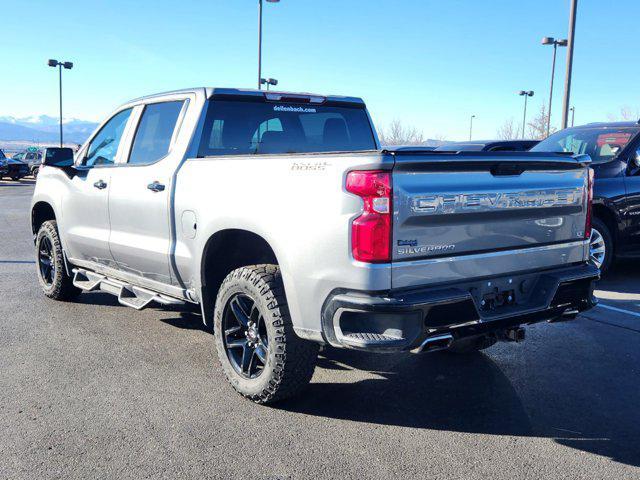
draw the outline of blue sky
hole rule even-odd
[[[468,136],[469,115],[475,114],[474,137],[492,137],[507,118],[521,119],[523,99],[514,92],[523,89],[536,91],[530,110],[536,110],[548,97],[552,48],[540,45],[541,36],[566,37],[570,0],[283,0],[278,4],[265,3],[263,75],[277,78],[283,90],[363,96],[378,127],[397,118],[422,130],[426,137],[444,136],[453,140]],[[57,115],[57,73],[46,65],[47,58],[74,61],[74,70],[64,72],[65,115],[98,121],[123,101],[145,94],[191,86],[254,87],[257,74],[257,0],[108,1],[62,0],[3,1],[0,52],[5,72],[0,78],[0,116]],[[636,0],[580,0],[577,26],[572,103],[576,108],[576,124],[608,119],[624,106],[640,111],[640,65],[637,42],[640,2]],[[559,50],[552,123],[559,124],[566,50]]]

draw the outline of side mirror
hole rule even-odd
[[[61,147],[49,147],[44,150],[42,161],[42,165],[50,166],[58,168],[72,167],[74,164],[74,153],[71,148]]]

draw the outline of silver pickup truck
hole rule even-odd
[[[471,352],[485,348],[500,340],[523,340],[522,324],[569,319],[594,305],[593,282],[600,275],[589,259],[591,169],[588,157],[546,153],[382,151],[363,101],[357,98],[233,89],[199,88],[138,98],[118,108],[74,156],[69,149],[53,148],[46,150],[32,201],[32,229],[35,239],[38,281],[47,297],[67,301],[83,291],[101,290],[116,295],[122,304],[140,309],[152,302],[163,305],[200,304],[203,322],[212,328],[220,364],[233,387],[242,395],[262,404],[290,397],[310,380],[320,344],[377,352],[429,351]]]

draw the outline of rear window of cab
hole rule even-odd
[[[307,104],[290,104],[256,101],[213,100],[209,104],[199,150],[199,156],[301,153],[314,152],[349,151],[371,150],[377,148],[367,112],[363,107]]]

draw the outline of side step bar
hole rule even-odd
[[[162,305],[182,305],[186,303],[183,300],[158,293],[151,290],[129,284],[94,272],[79,268],[72,269],[74,274],[73,282],[74,286],[86,291],[92,291],[99,290],[117,296],[120,304],[140,310],[148,306],[152,301]]]

